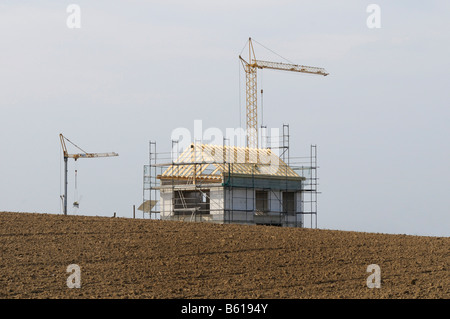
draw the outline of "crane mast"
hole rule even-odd
[[[75,161],[80,158],[88,158],[107,157],[118,156],[118,154],[114,152],[106,153],[88,153],[83,150],[68,139],[60,133],[60,140],[63,152],[64,162],[64,184],[63,207],[63,211],[64,215],[67,215],[67,190],[68,180],[67,176],[68,170],[68,159],[72,157]],[[68,153],[66,145],[66,140],[77,148],[82,151],[82,153],[72,154]]]
[[[326,70],[322,68],[286,63],[264,61],[256,59],[254,50],[251,38],[249,38],[249,57],[247,62],[240,56],[239,56],[246,74],[246,119],[247,141],[247,148],[258,148],[258,123],[257,100],[257,69],[270,69],[313,74],[327,76],[328,74]]]

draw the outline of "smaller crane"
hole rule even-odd
[[[106,153],[88,153],[83,150],[60,133],[60,139],[63,152],[64,162],[64,191],[63,200],[64,204],[63,211],[64,215],[67,215],[67,189],[68,181],[67,177],[68,169],[68,158],[72,158],[76,161],[80,158],[88,158],[107,157],[118,156],[118,154],[114,152]],[[67,141],[73,145],[77,148],[82,151],[82,153],[74,154],[69,154],[66,147],[65,141]]]

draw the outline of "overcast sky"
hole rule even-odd
[[[160,151],[169,151],[172,130],[181,127],[193,130],[194,120],[203,120],[203,128],[236,128],[242,124],[244,101],[244,74],[238,57],[249,36],[295,63],[326,68],[330,75],[325,77],[266,70],[257,75],[264,90],[264,124],[271,128],[290,124],[291,156],[307,156],[310,144],[317,144],[321,195],[318,204],[318,228],[388,233],[441,236],[450,236],[450,137],[450,14],[450,3],[446,1],[281,1],[257,0],[205,1],[17,1],[1,0],[0,9],[0,211],[61,213],[62,155],[58,134],[62,133],[88,152],[118,152],[118,157],[69,161],[69,215],[74,196],[74,169],[78,169],[78,194],[82,196],[79,214],[90,215],[132,217],[132,206],[142,203],[142,170],[148,159],[148,140],[156,140]],[[368,28],[366,21],[370,14],[365,10],[373,2],[381,7],[381,28]],[[81,8],[81,28],[69,29],[67,6],[73,3]],[[257,57],[278,58],[260,46],[255,46]]]

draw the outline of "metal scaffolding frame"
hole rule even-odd
[[[286,173],[276,176],[269,176],[258,173],[257,168],[262,164],[254,165],[250,174],[248,162],[233,162],[229,160],[225,138],[222,146],[224,153],[220,160],[210,161],[198,160],[197,150],[204,144],[191,143],[192,153],[181,152],[178,148],[178,141],[172,141],[172,152],[156,153],[156,142],[149,141],[149,165],[144,165],[143,188],[143,203],[149,203],[143,211],[143,219],[147,214],[150,219],[162,219],[199,222],[253,224],[261,224],[296,227],[307,227],[304,216],[310,216],[310,228],[317,227],[317,197],[318,193],[317,158],[317,145],[310,145],[310,156],[292,158],[289,154],[289,126],[284,124],[279,156],[283,163],[291,165],[279,165]],[[302,179],[298,188],[299,178],[294,177],[292,171]],[[241,173],[246,170],[246,175]]]

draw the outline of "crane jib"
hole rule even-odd
[[[316,74],[325,76],[328,75],[327,71],[323,68],[307,66],[303,65],[292,64],[277,62],[273,62],[258,60],[254,60],[252,64],[253,67],[256,67],[262,69],[266,68],[269,69],[283,70],[288,71],[292,71],[306,73]]]

